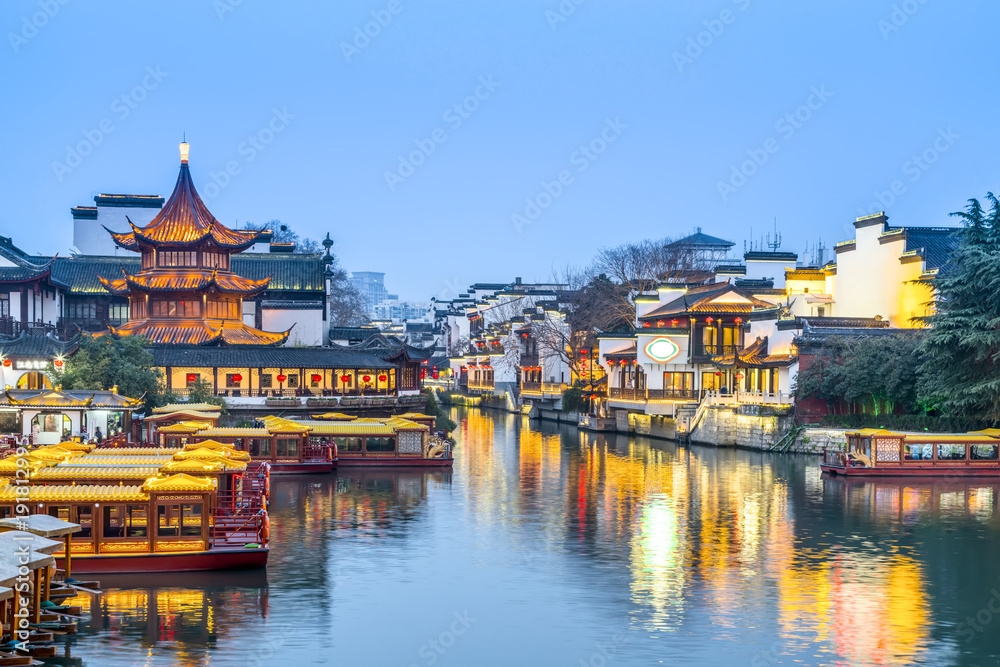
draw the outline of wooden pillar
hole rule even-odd
[[[65,534],[65,543],[64,566],[66,579],[71,579],[71,561],[72,557],[71,552],[71,534]]]
[[[218,367],[213,367],[213,395],[218,395]]]

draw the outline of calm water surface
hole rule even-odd
[[[1000,484],[992,482],[849,481],[821,477],[816,459],[696,447],[533,424],[518,416],[469,410],[455,412],[459,444],[453,472],[342,471],[333,476],[275,478],[271,508],[272,550],[267,572],[103,578],[108,592],[92,606],[92,621],[69,643],[70,664],[104,667],[118,665],[360,665],[364,666],[625,665],[1000,665],[1000,580],[996,565],[1000,554]]]

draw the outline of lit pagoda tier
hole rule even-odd
[[[108,327],[114,336],[143,335],[155,344],[236,345],[280,345],[287,340],[289,332],[265,332],[243,323],[243,299],[256,296],[267,289],[270,279],[251,280],[230,272],[230,255],[249,249],[263,232],[254,230],[232,230],[221,224],[209,211],[195,189],[188,166],[188,145],[184,142],[181,146],[181,165],[177,183],[168,201],[148,226],[140,227],[130,223],[133,231],[126,233],[109,232],[118,246],[142,254],[141,270],[133,275],[122,269],[122,278],[97,277],[108,292],[129,298],[130,321],[120,327]]]

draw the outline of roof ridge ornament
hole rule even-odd
[[[180,151],[180,157],[182,165],[187,165],[189,160],[189,145],[186,141],[186,132],[184,135],[184,139],[179,147]]]

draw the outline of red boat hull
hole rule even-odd
[[[454,458],[427,459],[417,458],[338,458],[338,468],[353,467],[397,467],[420,468],[429,467],[433,468],[448,467],[453,465]]]
[[[331,473],[338,463],[335,462],[318,462],[314,463],[270,464],[270,474],[300,474],[323,473]]]
[[[994,477],[1000,477],[1000,468],[992,466],[988,467],[948,467],[944,466],[932,467],[900,466],[875,467],[853,466],[848,468],[826,464],[821,464],[822,471],[831,474],[853,477]]]
[[[269,551],[266,547],[257,549],[221,549],[204,552],[113,555],[108,554],[96,555],[74,555],[72,559],[72,573],[76,579],[76,574],[178,572],[261,568],[266,566]],[[60,556],[57,560],[57,567],[64,568],[64,561]]]

